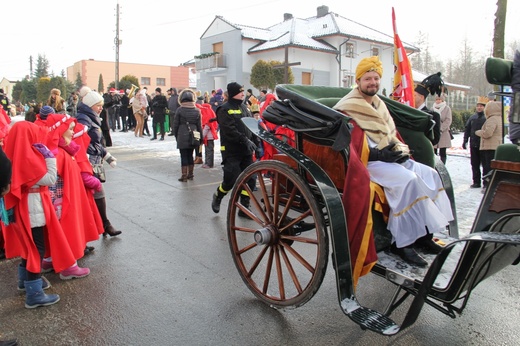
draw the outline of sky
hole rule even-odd
[[[330,11],[375,29],[392,35],[391,8],[395,8],[399,35],[404,42],[414,44],[420,32],[427,36],[432,55],[442,60],[456,59],[463,41],[467,39],[477,55],[490,56],[497,0],[438,0],[430,2],[422,2],[415,0],[371,0],[369,6],[360,6],[363,2],[348,0],[297,1],[289,0],[265,0],[256,2],[220,1],[197,0],[192,3],[176,0],[151,0],[147,1],[125,0],[92,0],[81,2],[66,0],[13,0],[2,3],[0,24],[3,40],[0,62],[0,76],[12,80],[19,80],[29,73],[29,58],[33,57],[33,69],[38,55],[44,55],[50,63],[50,72],[60,76],[61,71],[81,60],[115,61],[116,9],[118,2],[120,9],[119,34],[121,42],[119,53],[119,62],[177,66],[204,52],[200,52],[199,39],[218,14],[233,23],[265,28],[283,21],[283,13],[290,13],[297,18],[308,18],[316,15],[316,7],[323,5],[328,6]],[[506,22],[506,42],[520,41],[520,21],[513,17],[512,13],[520,13],[520,0],[509,0]]]

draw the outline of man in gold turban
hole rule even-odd
[[[414,265],[423,267],[428,264],[415,250],[419,249],[427,253],[437,253],[443,248],[432,240],[432,234],[446,230],[446,227],[453,218],[450,203],[439,176],[435,170],[428,166],[409,159],[410,152],[407,145],[399,139],[394,122],[385,104],[378,96],[383,70],[379,57],[370,57],[361,60],[356,69],[356,87],[333,107],[351,117],[353,126],[349,169],[357,164],[368,171],[370,188],[368,193],[373,194],[382,187],[384,191],[384,198],[390,209],[387,227],[393,235],[392,251],[406,261]],[[372,208],[373,199],[369,198],[365,208]],[[370,184],[371,180],[378,185]],[[361,170],[356,176],[361,176]]]

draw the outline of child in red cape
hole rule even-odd
[[[201,120],[203,132],[203,143],[205,147],[205,162],[202,166],[202,168],[214,168],[214,140],[218,140],[218,135],[217,130],[218,124],[216,120],[216,115],[212,108],[210,104],[196,104],[196,106],[201,112]]]
[[[25,308],[32,308],[54,304],[60,300],[59,296],[55,294],[45,294],[42,289],[51,287],[47,281],[42,281],[41,272],[41,262],[46,248],[45,239],[46,235],[50,245],[59,247],[67,243],[53,208],[48,187],[55,184],[57,178],[56,169],[56,160],[53,155],[43,143],[46,138],[46,130],[30,122],[22,121],[13,125],[5,144],[5,153],[12,163],[12,172],[11,191],[5,195],[5,209],[13,212],[12,222],[7,225],[2,225],[5,239],[6,257],[11,258],[20,256],[22,260],[18,268],[18,288],[26,291]],[[62,269],[67,268],[72,263],[65,261],[56,264]],[[63,257],[73,261],[72,253],[64,253]]]
[[[96,219],[91,209],[79,166],[74,156],[81,151],[82,147],[72,140],[76,123],[75,119],[63,114],[49,114],[47,120],[47,125],[49,130],[47,144],[52,151],[56,153],[58,177],[57,183],[51,189],[51,197],[63,231],[68,241],[69,248],[76,260],[84,256],[84,252],[87,242],[98,239],[102,225],[100,218]],[[91,271],[87,268],[80,268],[75,261],[70,267],[60,272],[60,278],[64,280],[75,278],[81,278],[87,276]],[[49,251],[50,256],[54,261],[61,255],[62,249],[51,247]],[[44,269],[51,267],[50,259],[45,257],[43,265]]]

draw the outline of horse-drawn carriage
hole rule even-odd
[[[459,239],[457,221],[451,222],[445,234],[437,234],[446,245],[438,255],[424,255],[430,264],[424,269],[403,262],[386,250],[390,244],[390,233],[386,230],[384,201],[374,200],[372,210],[373,234],[379,260],[370,272],[385,278],[396,286],[395,293],[383,313],[360,305],[356,298],[354,269],[357,265],[349,244],[349,233],[342,198],[349,191],[343,191],[349,167],[350,130],[347,116],[330,108],[350,89],[340,88],[281,85],[275,89],[279,100],[269,107],[264,116],[268,121],[295,131],[294,147],[287,144],[285,140],[258,128],[257,122],[251,118],[242,119],[252,132],[280,152],[271,160],[255,162],[240,175],[231,193],[227,214],[227,229],[232,256],[242,279],[256,297],[275,308],[298,307],[309,301],[318,290],[325,274],[329,256],[329,241],[332,248],[332,263],[335,270],[339,303],[344,313],[363,328],[387,335],[393,335],[414,323],[425,303],[453,318],[464,310],[472,291],[480,282],[509,265],[516,265],[520,260],[520,154],[516,145],[500,146],[493,164],[493,172],[469,236]],[[401,135],[414,152],[414,159],[436,168],[447,192],[455,215],[454,194],[449,175],[440,160],[434,160],[433,149],[426,136],[431,122],[427,114],[384,98]],[[399,326],[389,315],[409,297],[414,298],[403,321]],[[243,189],[251,196],[250,209],[240,203],[240,194]],[[257,179],[257,187],[253,192],[247,183],[251,179]],[[350,201],[356,204],[356,195],[349,195]]]

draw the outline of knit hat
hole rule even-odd
[[[103,99],[101,95],[98,92],[94,91],[90,91],[83,97],[82,102],[86,105],[90,107],[91,107],[99,103],[103,103]]]
[[[243,86],[235,82],[232,82],[227,85],[228,98],[232,98],[240,93],[244,91]]]
[[[159,87],[158,87],[154,90],[157,92],[161,93],[162,91],[163,90]]]
[[[419,84],[415,87],[414,91],[422,95],[426,98],[429,94],[433,95],[435,94],[439,95],[445,91],[443,79],[442,81],[441,76],[441,72],[437,72],[436,74],[431,75],[426,78]]]
[[[89,92],[92,90],[87,86],[82,86],[79,91],[79,96],[82,98]]]
[[[360,79],[364,74],[368,72],[373,72],[371,71],[378,73],[379,76],[382,77],[383,71],[382,63],[381,62],[377,56],[373,56],[371,57],[365,58],[360,61],[356,68],[356,74],[355,76],[356,80]]]
[[[49,114],[51,114],[55,113],[55,110],[50,106],[46,105],[41,108],[39,113],[40,117],[40,119],[45,120],[46,120]]]

